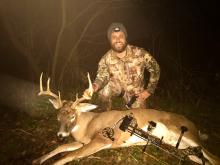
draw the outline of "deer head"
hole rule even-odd
[[[63,100],[61,98],[59,90],[57,95],[50,90],[50,78],[48,78],[47,83],[47,87],[45,91],[43,88],[42,82],[43,72],[40,77],[40,91],[38,94],[39,96],[44,95],[51,96],[52,98],[48,100],[52,103],[52,104],[54,108],[59,110],[58,113],[57,118],[60,123],[60,128],[58,134],[57,132],[57,136],[61,139],[65,137],[69,136],[70,133],[72,129],[75,125],[77,118],[80,114],[80,113],[89,111],[96,108],[97,106],[92,104],[86,103],[82,103],[83,101],[91,99],[93,94],[93,89],[89,73],[87,75],[89,83],[89,88],[85,90],[82,96],[83,97],[78,98],[78,94],[76,94],[76,101],[68,100],[69,101]]]

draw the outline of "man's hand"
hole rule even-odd
[[[94,83],[92,85],[94,92],[97,92],[99,88],[98,84]]]
[[[144,91],[138,94],[136,94],[137,98],[137,100],[142,101],[146,100],[151,94],[146,90],[144,90]]]

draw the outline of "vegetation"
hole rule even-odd
[[[1,108],[0,113],[2,119],[0,122],[0,131],[1,135],[0,137],[1,145],[0,164],[14,164],[18,165],[31,164],[32,160],[50,151],[63,143],[69,142],[73,140],[71,137],[64,142],[59,142],[56,137],[57,130],[59,129],[59,124],[56,119],[56,112],[45,98],[42,98],[38,104],[39,108],[44,108],[45,114],[40,117],[36,118],[31,117],[23,112],[8,110],[6,106]],[[209,140],[203,144],[212,152],[220,156],[219,148],[214,147],[219,145],[220,132],[219,131],[219,125],[217,114],[207,112],[211,111],[214,112],[213,107],[196,108],[196,105],[184,102],[179,102],[171,95],[165,97],[161,97],[159,91],[158,94],[151,97],[148,101],[148,108],[155,108],[163,110],[171,111],[182,114],[194,121],[202,132],[209,134]],[[142,152],[143,146],[134,146],[134,147],[105,150],[99,152],[86,158],[73,161],[69,164],[76,165],[84,165],[91,164],[95,165],[112,164],[118,164],[122,165],[127,164],[137,165],[144,164],[154,165],[167,164],[178,164],[178,160],[172,156],[160,150],[153,146],[148,146],[145,154]],[[123,100],[114,97],[113,103],[114,101],[113,108],[119,110],[123,105]],[[47,161],[46,164],[50,164],[63,155],[63,153]],[[69,94],[67,93],[67,98],[74,98],[74,96]],[[97,102],[95,96],[93,102]],[[186,162],[186,164],[192,164],[192,162]]]

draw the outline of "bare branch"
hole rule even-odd
[[[52,67],[52,78],[56,79],[55,78],[55,74],[57,62],[57,59],[59,55],[61,45],[61,41],[63,33],[66,27],[66,17],[67,19],[66,14],[66,0],[61,0],[62,12],[62,21],[60,30],[58,34],[57,39],[55,50],[55,53],[53,58]]]
[[[72,48],[70,53],[64,65],[63,64],[63,68],[61,70],[61,74],[59,78],[59,81],[60,83],[63,78],[64,72],[69,62],[74,54],[75,51],[80,43],[89,27],[96,17],[104,11],[105,11],[105,9],[109,6],[107,5],[101,9],[94,14],[90,19],[87,24],[84,28],[79,38],[73,48]]]

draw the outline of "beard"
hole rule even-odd
[[[111,46],[112,50],[118,53],[122,53],[126,48],[127,47],[127,43],[125,42],[126,43],[119,42],[121,43],[111,43]],[[121,45],[118,45],[119,44]]]

